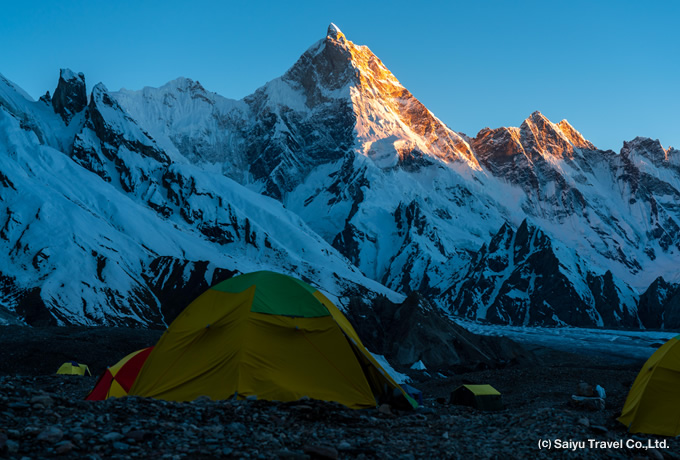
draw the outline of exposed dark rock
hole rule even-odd
[[[336,249],[355,265],[359,263],[360,259],[360,242],[367,239],[366,235],[355,227],[352,223],[347,223],[342,232],[336,235],[333,241],[332,246]]]
[[[170,160],[164,152],[156,145],[154,140],[136,124],[133,120],[108,93],[106,88],[101,84],[97,84],[93,90],[88,109],[88,122],[85,127],[92,129],[100,141],[103,153],[110,159],[117,157],[118,149],[124,147],[131,151],[153,159],[163,164],[169,164]],[[127,121],[128,127],[120,126],[117,121]],[[121,128],[129,130],[122,132]]]
[[[637,137],[631,141],[624,141],[622,150],[621,151],[621,156],[629,158],[633,156],[638,155],[650,160],[653,164],[658,166],[668,162],[670,150],[665,150],[658,139],[654,140],[649,138],[641,137]]]
[[[68,125],[74,115],[82,111],[87,105],[87,95],[86,91],[85,78],[83,73],[74,74],[70,69],[61,69],[58,84],[51,99],[54,111],[62,117]]]
[[[574,150],[574,145],[563,134],[559,128],[554,125],[544,116],[540,112],[536,111],[522,123],[519,129],[520,139],[526,153],[532,161],[547,154],[556,157],[572,157]]]
[[[155,169],[160,169],[171,163],[165,152],[158,147],[153,139],[136,124],[109,94],[103,84],[97,84],[93,90],[86,116],[86,120],[82,131],[76,136],[71,154],[72,158],[82,166],[98,175],[107,182],[117,181],[126,192],[138,192],[137,188],[149,180]],[[154,160],[145,168],[140,166],[138,162],[131,162],[128,155],[138,155]]]
[[[671,330],[680,330],[680,287],[675,293],[668,301],[665,306],[664,323],[664,328]]]
[[[16,314],[24,320],[28,324],[36,326],[53,326],[57,325],[57,321],[46,305],[40,294],[40,288],[33,288],[24,295],[19,301],[16,307]]]
[[[567,266],[560,260],[549,237],[538,228],[531,225],[525,220],[515,232],[509,224],[504,224],[488,245],[484,245],[473,258],[460,286],[445,292],[444,299],[457,293],[452,299],[454,312],[467,318],[487,320],[494,323],[520,325],[544,325],[551,326],[564,324],[586,327],[592,327],[601,324],[608,327],[636,327],[640,324],[633,305],[626,305],[621,299],[611,273],[600,276],[583,272],[575,252],[576,264]],[[583,293],[582,277],[589,279],[590,293]]]
[[[237,272],[215,267],[206,261],[190,261],[165,256],[154,259],[146,270],[144,276],[150,288],[160,302],[164,322],[169,325],[190,303],[210,287],[237,274]]]
[[[51,95],[49,91],[47,91],[44,95],[39,98],[40,101],[48,105],[51,105],[52,103],[52,99]]]
[[[0,172],[0,184],[1,186],[6,188],[10,188],[16,191],[16,189],[14,185],[10,179],[1,171]]]
[[[639,318],[639,312],[636,316],[636,311],[625,308],[625,304],[620,297],[619,292],[616,287],[613,275],[609,270],[604,274],[599,276],[595,276],[589,273],[587,277],[587,281],[593,295],[595,303],[595,308],[598,312],[602,320],[604,327],[615,328],[623,326],[628,327],[637,327],[641,326],[641,322]]]
[[[680,328],[680,284],[668,283],[662,277],[658,277],[640,297],[639,304],[639,315],[644,327],[652,329],[676,329]]]
[[[399,160],[396,166],[410,172],[416,172],[425,167],[434,165],[433,161],[421,152],[415,149],[402,152],[400,151]]]

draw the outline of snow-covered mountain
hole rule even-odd
[[[13,236],[2,237],[9,255],[0,270],[7,309],[23,315],[29,292],[47,302],[49,314],[67,321],[117,322],[126,312],[106,289],[116,280],[115,292],[139,305],[153,306],[135,313],[134,321],[155,322],[163,313],[160,299],[197,281],[196,270],[209,285],[215,267],[238,272],[264,266],[301,274],[339,296],[352,286],[397,297],[420,290],[446,312],[476,319],[517,324],[670,327],[648,319],[674,309],[660,293],[642,309],[641,296],[659,276],[675,287],[680,280],[677,262],[680,245],[680,152],[646,138],[634,138],[619,153],[599,150],[565,120],[555,124],[536,111],[517,127],[485,129],[472,138],[448,128],[420,103],[367,47],[353,44],[332,24],[325,38],[312,45],[287,72],[238,102],[208,91],[197,82],[182,77],[159,88],[111,92],[98,83],[86,103],[84,76],[63,70],[54,97],[33,102],[13,84],[3,79],[0,97],[3,125],[0,177],[2,204],[9,216],[22,216]],[[60,244],[51,266],[41,269],[23,264],[15,248],[24,228],[35,220],[36,229],[63,228]],[[58,211],[92,216],[98,226],[68,218],[56,227],[47,216],[30,220],[43,207],[63,199]],[[73,250],[82,260],[77,290],[55,274]],[[91,317],[80,311],[80,297],[89,305],[104,297],[102,313]],[[100,281],[87,279],[100,264],[120,271]],[[187,281],[163,292],[162,272]],[[32,208],[18,197],[40,185]],[[59,164],[59,175],[35,158],[38,153]],[[120,238],[130,249],[118,249]],[[37,247],[24,251],[35,257]],[[90,243],[69,243],[80,238]]]
[[[397,300],[404,298],[365,277],[295,215],[274,200],[248,190],[225,176],[201,169],[186,162],[175,162],[120,106],[101,83],[95,86],[86,107],[68,102],[53,102],[46,97],[34,103],[4,78],[0,82],[0,248],[0,305],[4,311],[32,324],[160,324],[197,293],[211,285],[221,275],[267,268],[291,273],[322,286],[333,297],[342,297],[346,290],[385,294]],[[75,94],[84,88],[83,77],[63,70],[55,94]]]
[[[562,325],[616,327],[641,327],[637,312],[636,294],[627,284],[615,279],[610,271],[600,274],[590,272],[588,266],[575,251],[554,243],[543,231],[529,224],[524,220],[516,231],[506,224],[501,228],[488,245],[484,244],[473,259],[463,277],[462,285],[445,293],[441,298],[457,308],[453,311],[460,317],[514,325]]]

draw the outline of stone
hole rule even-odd
[[[233,433],[238,434],[244,434],[248,431],[245,425],[239,422],[232,422],[226,426],[227,430]]]
[[[341,451],[344,451],[352,449],[352,445],[348,442],[345,440],[343,440],[338,444],[337,449]]]
[[[32,407],[28,404],[24,402],[15,402],[8,404],[8,408],[13,410],[20,411],[26,410],[31,408]]]
[[[55,443],[59,441],[63,436],[63,431],[57,427],[52,426],[39,433],[36,440],[40,442]]]
[[[150,434],[150,433],[144,430],[130,430],[125,434],[125,438],[133,440],[136,442],[140,442],[141,441]]]
[[[392,411],[391,410],[391,406],[388,404],[381,404],[378,408],[378,412],[382,414],[389,415],[393,415]]]
[[[606,433],[609,431],[606,427],[599,425],[591,425],[590,427],[592,431],[593,431],[597,433]]]
[[[55,453],[59,455],[62,455],[71,452],[75,447],[75,446],[71,441],[65,440],[67,441],[62,441],[55,445]]]
[[[652,459],[657,460],[663,460],[664,456],[658,449],[654,448],[650,448],[646,450],[646,452]]]
[[[311,456],[316,456],[317,458],[330,459],[337,459],[339,454],[335,448],[327,446],[313,445],[307,445],[309,444],[303,446],[303,452]]]
[[[301,460],[309,458],[306,454],[300,451],[293,451],[286,448],[275,451],[276,457],[286,459]]]
[[[123,442],[115,441],[112,445],[114,449],[119,450],[125,451],[130,449],[130,445]]]
[[[592,397],[595,395],[593,387],[585,382],[581,382],[578,384],[577,391],[577,395],[580,396],[588,397]]]
[[[14,454],[18,452],[19,448],[19,443],[13,440],[8,440],[7,439],[5,448],[6,448],[8,454]]]
[[[595,397],[587,397],[572,395],[571,405],[589,410],[596,411],[600,411],[605,409],[605,403],[604,399]]]
[[[46,395],[40,395],[32,397],[30,401],[31,405],[41,405],[44,407],[49,407],[53,405],[54,401],[50,396]]]
[[[105,441],[112,442],[119,441],[125,437],[124,435],[118,432],[110,432],[101,438]]]

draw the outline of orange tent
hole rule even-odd
[[[131,353],[114,365],[106,369],[97,382],[95,386],[85,399],[88,400],[103,400],[112,397],[118,397],[127,396],[130,389],[151,351],[154,347],[149,347]]]

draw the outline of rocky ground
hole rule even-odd
[[[534,349],[543,364],[516,366],[429,378],[421,373],[413,374],[414,385],[424,391],[425,404],[416,411],[400,412],[386,406],[371,410],[351,410],[337,404],[305,400],[292,403],[277,403],[262,401],[221,401],[199,400],[187,404],[136,398],[90,402],[82,400],[96,382],[96,377],[60,376],[53,374],[62,362],[73,358],[87,363],[96,375],[130,351],[155,343],[161,332],[102,328],[24,328],[0,327],[0,458],[188,458],[554,458],[680,458],[680,440],[643,435],[630,435],[616,419],[641,363],[614,363],[542,349]],[[470,408],[445,404],[451,391],[463,383],[490,383],[502,393],[506,409],[498,412],[481,412]],[[574,406],[570,400],[580,381],[601,385],[608,391],[604,411]],[[590,439],[609,442],[623,440],[623,448],[557,448],[557,440],[589,443]],[[539,442],[551,441],[552,448],[539,449]],[[638,447],[626,448],[625,443],[638,443]]]

